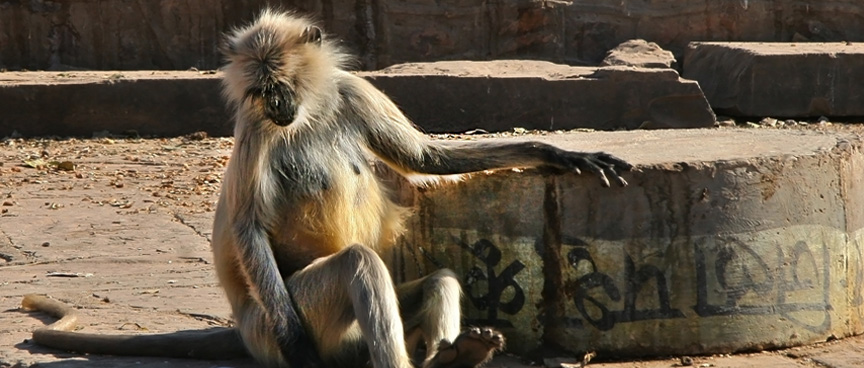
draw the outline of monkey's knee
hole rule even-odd
[[[379,255],[375,251],[368,247],[360,244],[354,244],[344,248],[333,257],[339,261],[338,262],[361,269],[376,268],[386,267]]]
[[[441,269],[428,276],[423,281],[423,298],[426,304],[425,309],[437,309],[440,311],[435,314],[442,314],[447,315],[456,312],[458,315],[459,306],[459,302],[462,296],[462,287],[459,283],[459,280],[454,272],[447,269]]]
[[[454,289],[461,292],[461,286],[457,276],[451,269],[440,269],[427,276],[427,277],[424,283],[428,289],[438,290],[442,288],[449,289]]]

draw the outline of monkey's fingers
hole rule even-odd
[[[603,187],[610,187],[610,183],[606,174],[608,167],[604,169],[601,165],[608,166],[601,161],[599,161],[591,154],[587,154],[576,157],[572,170],[578,174],[581,174],[580,167],[585,169],[591,172],[600,178]]]
[[[598,152],[593,154],[594,163],[602,168],[604,176],[611,176],[616,181],[619,186],[624,187],[628,185],[628,183],[624,178],[620,176],[619,172],[624,172],[633,170],[633,165],[623,160],[609,154],[602,152]],[[610,185],[603,185],[607,187]]]
[[[607,188],[611,186],[609,181],[603,170],[600,170],[598,173],[601,180],[602,186]]]
[[[620,187],[625,187],[629,184],[624,178],[619,175],[615,167],[611,164],[607,164],[607,166],[604,170],[607,174],[607,176],[611,176],[617,183]]]
[[[628,162],[613,155],[603,152],[597,152],[593,155],[595,155],[596,159],[610,165],[618,171],[620,172],[624,172],[633,170],[634,166]]]

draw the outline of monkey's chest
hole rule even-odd
[[[366,189],[373,175],[370,166],[363,150],[355,144],[343,141],[338,141],[317,145],[310,143],[284,147],[269,155],[278,159],[271,162],[271,169],[275,174],[284,195],[290,199],[313,200],[325,197],[337,198],[357,195],[356,191]]]
[[[307,266],[316,259],[334,254],[352,244],[362,244],[375,249],[379,248],[382,242],[382,235],[393,232],[387,229],[386,216],[383,212],[387,205],[383,203],[384,198],[372,186],[365,192],[361,190],[348,190],[335,182],[326,189],[320,188],[309,197],[303,197],[283,210],[281,223],[275,226],[270,240],[281,274],[286,277]],[[362,182],[357,180],[353,185]]]

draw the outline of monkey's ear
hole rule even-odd
[[[321,45],[322,41],[322,31],[319,27],[315,26],[310,26],[306,28],[301,36],[305,43],[312,43],[317,45]]]

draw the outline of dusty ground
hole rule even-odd
[[[120,366],[161,367],[255,367],[251,360],[209,362],[144,358],[123,358],[60,353],[26,342],[32,330],[50,321],[47,316],[19,311],[18,307],[23,294],[44,293],[79,308],[83,315],[82,331],[109,333],[150,333],[230,325],[230,312],[214,276],[209,245],[213,212],[222,174],[234,140],[223,138],[184,137],[168,139],[132,139],[110,138],[55,140],[0,139],[0,330],[0,367],[115,367]],[[864,339],[853,338],[810,347],[754,354],[692,358],[692,365],[707,367],[850,367],[864,365]],[[601,367],[681,367],[682,357],[660,360],[614,362],[615,357],[600,356],[590,365]],[[491,367],[525,367],[516,358],[504,356],[495,360]],[[862,131],[860,126],[851,127],[813,123],[806,129],[838,129]]]

